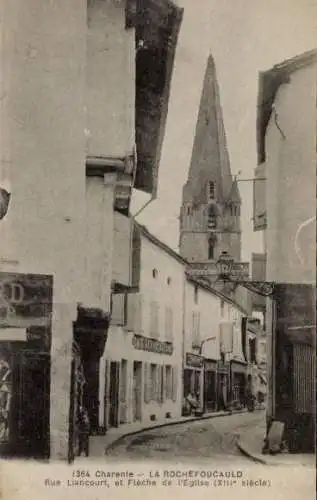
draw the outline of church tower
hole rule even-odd
[[[213,58],[209,56],[205,74],[191,160],[187,182],[183,188],[183,195],[180,216],[180,237],[179,246],[180,254],[190,263],[204,264],[204,268],[215,264],[222,251],[227,251],[238,263],[241,258],[241,232],[240,217],[241,199],[236,179],[232,178],[226,140],[215,65]]]

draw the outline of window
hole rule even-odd
[[[111,325],[122,326],[126,325],[127,321],[127,295],[122,293],[118,294],[112,294],[111,299]]]
[[[157,269],[154,268],[152,271],[152,276],[154,279],[158,276],[158,272]]]
[[[215,183],[212,181],[211,180],[208,184],[208,200],[214,200],[215,198]]]
[[[198,304],[198,285],[195,285],[194,290],[194,303],[197,304]]]
[[[171,400],[173,395],[173,385],[172,366],[170,365],[168,365],[165,367],[166,371],[166,399],[167,399]]]
[[[166,279],[167,285],[170,285],[172,280],[171,277],[167,277],[167,281]]]
[[[208,241],[208,259],[210,260],[214,260],[214,256],[215,244],[214,239],[210,238]]]
[[[191,205],[187,205],[186,208],[186,215],[192,215],[193,211],[192,207]]]
[[[217,226],[217,211],[216,206],[212,204],[208,208],[208,229],[215,229]]]

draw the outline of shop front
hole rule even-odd
[[[230,367],[229,362],[224,360],[224,355],[222,355],[222,359],[217,361],[217,407],[218,411],[227,410],[229,405],[230,400],[229,398],[230,376]]]
[[[2,456],[12,457],[49,458],[50,452],[50,366],[51,324],[53,289],[53,281],[52,276],[1,272],[0,277],[0,452]]]
[[[216,411],[217,407],[217,360],[205,359],[204,362],[204,411]]]
[[[315,451],[316,428],[316,291],[315,286],[300,284],[276,285],[275,301],[276,305],[276,328],[275,333],[273,381],[275,419],[283,422],[285,427],[284,436],[289,451],[295,453],[311,453]]]
[[[230,367],[231,389],[231,402],[233,407],[244,407],[246,404],[246,394],[247,374],[248,366],[246,362],[234,360],[230,362]]]
[[[70,418],[71,422],[76,422],[76,403],[74,399],[79,390],[80,396],[83,406],[87,410],[90,422],[91,434],[102,434],[106,431],[99,426],[99,383],[100,359],[104,352],[105,346],[107,340],[109,323],[109,314],[98,308],[87,308],[81,305],[77,309],[77,318],[74,324],[74,343],[73,356],[73,378],[71,390],[71,405],[73,409],[70,413]],[[82,380],[82,390],[79,389],[78,384]],[[74,430],[69,433],[74,435]]]
[[[186,353],[184,372],[184,399],[191,394],[193,396],[197,398],[201,401],[203,397],[203,383],[204,363],[204,359],[202,356],[192,353]]]

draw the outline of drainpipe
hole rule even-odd
[[[183,281],[182,302],[182,359],[181,370],[182,368],[181,379],[182,383],[181,386],[182,390],[181,409],[181,414],[182,414],[184,395],[184,378],[185,364],[186,348],[185,337],[186,329],[185,325],[186,321],[186,274],[184,271],[183,276]]]

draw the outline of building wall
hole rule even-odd
[[[276,126],[273,113],[266,134],[267,170],[267,279],[281,282],[292,283],[315,282],[316,264],[315,256],[316,248],[316,233],[315,220],[298,232],[302,226],[316,215],[316,64],[291,73],[289,84],[280,86],[275,102],[275,107],[278,117],[278,123],[284,135],[284,139]]]
[[[125,6],[123,0],[88,0],[87,64],[87,75],[86,79],[87,91],[86,97],[87,129],[87,154],[93,156],[107,156],[122,157],[132,153],[135,142],[134,130],[135,72],[135,32],[134,28],[125,29]]]
[[[165,419],[168,412],[173,417],[180,416],[181,412],[182,385],[181,380],[182,375],[183,297],[184,264],[142,235],[141,240],[141,264],[139,293],[128,293],[126,307],[126,318],[122,320],[120,325],[114,323],[110,326],[107,344],[107,349],[102,359],[100,394],[101,407],[104,400],[110,402],[109,388],[104,382],[111,361],[127,360],[127,369],[124,381],[120,379],[120,387],[124,386],[126,391],[126,401],[122,401],[120,413],[123,417],[121,423],[133,422],[133,363],[137,361],[142,363],[142,382],[140,387],[141,409],[141,422],[149,422],[152,414],[159,420]],[[167,387],[167,377],[165,372],[163,384],[159,381],[159,398],[152,397],[146,387],[151,386],[150,375],[151,364],[172,367],[173,377],[169,391]],[[172,355],[146,351],[135,348],[133,338],[135,334],[154,339],[160,342],[170,342],[174,345]],[[109,410],[101,408],[100,417],[107,424]],[[167,320],[167,312],[166,307],[172,312],[172,320]],[[157,321],[154,320],[153,301],[156,305]],[[162,399],[162,386],[164,394]]]
[[[50,437],[52,458],[67,458],[68,442],[70,363],[72,344],[72,324],[76,315],[76,303],[80,300],[83,287],[82,275],[83,263],[83,240],[85,185],[84,142],[83,137],[84,125],[83,100],[85,56],[86,8],[84,2],[69,1],[58,5],[48,1],[42,2],[13,0],[9,8],[2,11],[2,34],[1,59],[3,66],[1,73],[2,105],[0,121],[1,131],[1,177],[8,177],[11,184],[12,194],[8,214],[1,224],[1,240],[7,243],[1,245],[1,271],[53,274],[54,284],[52,338]]]

